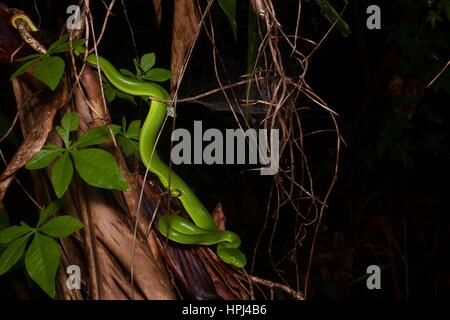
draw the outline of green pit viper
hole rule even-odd
[[[245,267],[246,258],[239,248],[241,241],[236,233],[226,230],[219,230],[212,217],[187,184],[163,162],[156,152],[154,152],[157,138],[167,113],[167,104],[158,100],[168,100],[169,96],[164,89],[154,83],[143,81],[126,76],[121,73],[105,58],[91,54],[86,59],[88,63],[94,66],[98,66],[112,85],[119,90],[129,95],[145,97],[150,99],[149,106],[149,111],[143,125],[139,141],[139,149],[142,163],[154,174],[158,177],[164,188],[169,189],[169,174],[170,176],[170,189],[178,198],[194,223],[177,215],[163,215],[158,219],[157,227],[162,235],[177,243],[195,245],[217,245],[217,255],[225,262],[239,268]],[[21,19],[29,24],[33,22],[24,15],[15,15],[12,24],[15,28],[17,19]]]

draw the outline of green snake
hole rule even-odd
[[[151,99],[149,111],[143,125],[139,141],[139,149],[141,160],[148,170],[157,176],[164,187],[169,190],[169,175],[170,177],[170,188],[181,202],[184,208],[194,223],[177,215],[163,215],[158,219],[157,227],[162,235],[177,243],[195,245],[217,245],[217,255],[225,262],[239,268],[245,267],[246,258],[239,248],[241,241],[236,233],[225,230],[219,230],[212,217],[187,184],[163,162],[156,152],[154,152],[157,138],[167,113],[167,104],[159,100],[168,100],[169,96],[166,91],[154,83],[143,81],[123,75],[105,58],[91,54],[86,59],[89,64],[99,67],[112,85],[119,90],[130,95],[145,97]],[[34,32],[36,28],[30,19],[25,14],[19,14],[12,17],[11,23],[16,29],[18,20],[25,22]]]
[[[139,141],[139,150],[142,161],[149,171],[155,174],[165,188],[169,189],[169,174],[170,176],[170,189],[173,190],[194,223],[177,215],[164,215],[159,218],[157,224],[158,229],[161,233],[172,241],[184,244],[207,245],[217,244],[217,254],[224,262],[240,268],[246,265],[246,257],[239,249],[241,241],[238,235],[234,232],[218,229],[212,217],[187,184],[174,172],[170,172],[168,167],[154,151],[157,138],[167,113],[167,105],[160,100],[168,100],[169,96],[164,89],[155,84],[125,76],[121,73],[105,58],[92,54],[87,57],[87,62],[93,65],[98,65],[110,83],[120,91],[134,96],[153,97],[157,100],[151,99],[149,111],[143,125]]]

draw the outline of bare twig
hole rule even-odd
[[[426,88],[427,88],[431,87],[436,80],[441,76],[450,65],[450,59],[446,64],[435,77],[431,80],[429,84],[427,84]]]

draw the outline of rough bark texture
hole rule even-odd
[[[186,56],[195,38],[198,27],[200,23],[201,17],[197,9],[196,0],[186,0],[184,1],[174,1],[174,11],[172,39],[171,60],[171,70],[173,73],[170,84],[171,91],[176,87],[181,71],[185,63]]]
[[[57,297],[64,299],[80,299],[80,293],[75,290],[69,290],[65,284],[67,279],[66,266],[75,264],[81,267],[83,291],[88,292],[88,299],[175,299],[172,285],[158,252],[158,248],[153,238],[153,234],[148,235],[149,221],[143,218],[143,212],[138,212],[139,189],[135,176],[129,173],[122,155],[113,142],[100,146],[114,154],[130,187],[128,192],[95,189],[88,186],[75,175],[69,188],[63,199],[61,213],[75,216],[84,223],[85,228],[73,236],[62,239],[60,243],[62,253],[61,266],[57,275]],[[60,139],[52,130],[60,111],[76,110],[80,116],[80,133],[99,125],[107,124],[110,117],[104,101],[98,77],[88,66],[78,82],[71,78],[74,84],[73,99],[69,99],[69,88],[67,79],[71,70],[68,66],[58,88],[54,93],[28,73],[12,81],[13,89],[19,116],[19,121],[24,140],[0,176],[0,207],[4,196],[16,172],[20,169],[48,142],[61,145]],[[5,26],[0,34],[0,61],[7,64],[13,55],[22,56],[22,49],[29,50],[26,45],[21,47],[15,30],[9,27],[9,15],[17,11],[1,5],[0,10],[0,24]],[[49,179],[51,168],[31,173],[37,202],[42,205],[46,205],[54,198]]]

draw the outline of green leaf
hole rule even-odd
[[[51,202],[47,207],[43,208],[40,212],[39,220],[37,226],[38,227],[48,220],[49,217],[54,214],[58,211],[62,204],[62,203],[61,199],[58,199],[58,200]]]
[[[69,51],[69,42],[67,41],[68,42],[61,43],[55,50],[51,52],[53,54],[65,52]],[[72,47],[74,50],[84,45],[85,41],[85,39],[77,39],[72,42]]]
[[[40,169],[46,167],[51,164],[58,155],[61,154],[64,149],[60,148],[56,149],[51,149],[51,150],[42,148],[28,163],[27,163],[25,167],[30,170],[35,170]]]
[[[27,55],[27,56],[20,58],[14,60],[17,62],[23,62],[33,59],[40,58],[44,56],[44,55],[38,53],[36,54]]]
[[[65,146],[68,148],[70,145],[70,132],[75,131],[79,128],[79,116],[77,112],[66,112],[63,117],[61,121],[61,127],[57,126],[55,128],[57,132],[60,136],[64,142]]]
[[[120,72],[124,75],[132,78],[136,78],[135,74],[134,74],[130,71],[127,69],[119,69]]]
[[[86,39],[84,38],[79,38],[81,39],[77,39],[72,42],[72,45],[73,49],[77,49],[78,48],[83,47],[86,42]]]
[[[151,69],[154,66],[156,59],[155,53],[151,52],[153,53],[148,53],[143,55],[141,58],[140,62],[140,66],[143,72],[145,73]]]
[[[34,229],[25,224],[24,224],[20,226],[12,226],[7,228],[0,231],[0,244],[7,244],[12,242],[18,238],[24,235],[33,231]]]
[[[80,150],[75,150],[71,151],[75,164],[75,166],[81,178],[87,183],[93,186],[108,189],[127,190],[128,186],[122,175],[114,157],[109,153],[103,150],[97,149],[84,149]]]
[[[115,88],[114,88],[110,86],[104,86],[104,94],[108,103],[112,102],[116,97],[116,92]]]
[[[108,103],[112,102],[116,97],[116,90],[115,90],[112,88],[106,88],[105,90],[104,88],[104,93]]]
[[[140,125],[141,127],[141,120],[136,120],[132,121],[127,129],[126,125],[127,123],[125,117],[122,117],[122,131],[118,137],[117,141],[123,152],[127,157],[133,154],[138,158],[140,157],[139,146],[138,142],[140,137],[141,130]]]
[[[46,143],[48,144],[44,145],[43,149],[50,150],[56,150],[56,149],[60,150],[64,150],[65,149],[57,146],[57,145],[50,143]]]
[[[31,68],[31,66],[35,64],[38,60],[41,60],[41,58],[35,58],[25,63],[20,67],[10,76],[10,80],[12,80],[26,72],[27,70]]]
[[[69,112],[65,113],[61,121],[61,125],[64,130],[68,132],[75,131],[79,128],[79,117],[77,112]]]
[[[140,65],[140,61],[138,59],[134,58],[133,57],[133,62],[136,70],[136,74],[138,77],[142,74]]]
[[[73,48],[74,54],[78,56],[85,53],[86,51],[85,44],[84,46],[85,41],[83,44],[84,45],[77,46]]]
[[[23,255],[26,245],[31,234],[28,234],[13,241],[5,250],[0,257],[0,275],[4,274],[12,268]]]
[[[93,128],[84,133],[72,146],[73,148],[78,147],[84,147],[99,144],[103,142],[107,141],[111,139],[111,131],[115,135],[116,133],[120,131],[120,127],[116,125],[110,125],[111,130],[107,126],[101,126]]]
[[[43,58],[40,62],[35,68],[33,72],[34,76],[46,84],[51,90],[55,90],[57,87],[64,72],[65,64],[62,58],[56,56],[47,57]]]
[[[84,225],[77,219],[71,216],[65,215],[64,216],[60,216],[53,219],[48,222],[39,229],[39,232],[45,233],[49,236],[56,238],[64,237],[68,236],[84,227]]]
[[[39,233],[36,233],[25,255],[25,263],[26,269],[29,275],[50,297],[55,298],[55,277],[60,261],[60,251],[58,245],[55,240]]]
[[[63,196],[67,189],[72,179],[73,171],[73,166],[71,161],[69,152],[65,152],[57,161],[52,169],[50,178],[56,195],[59,199]]]
[[[125,99],[129,101],[135,105],[137,105],[134,96],[129,95],[118,90],[110,84],[108,80],[105,78],[103,78],[103,81],[104,93],[108,103],[112,102],[116,97],[123,99]],[[135,78],[134,74],[133,77]]]
[[[168,70],[159,68],[154,68],[149,71],[144,75],[140,78],[143,79],[151,81],[160,82],[162,82],[168,80],[172,76],[172,72]]]
[[[327,19],[330,23],[334,24],[336,20],[338,20],[335,26],[336,26],[337,30],[345,37],[348,37],[351,33],[350,29],[348,25],[345,20],[341,18],[339,14],[330,3],[326,0],[315,0],[315,1],[321,8],[323,13]]]
[[[127,125],[127,121],[125,117],[123,115],[121,119],[122,121],[122,133],[124,134],[126,131]]]
[[[236,0],[219,0],[219,3],[222,9],[226,15],[229,21],[229,23],[232,29],[235,40],[236,42],[237,40],[237,33],[236,12]]]
[[[55,129],[58,134],[61,138],[63,140],[64,144],[66,147],[67,149],[70,145],[69,134],[69,132],[64,129],[63,128],[59,126],[55,126]]]
[[[139,148],[138,142],[134,141],[129,138],[125,136],[120,136],[117,138],[117,142],[125,156],[127,157],[133,154],[135,154],[138,158],[140,157]]]
[[[140,129],[141,124],[141,120],[135,120],[131,122],[126,133],[126,136],[133,139],[139,139],[141,131],[141,127]]]
[[[47,54],[57,53],[56,52],[57,50],[64,46],[67,41],[68,37],[68,35],[69,34],[65,33],[58,39],[49,46],[47,50]]]

